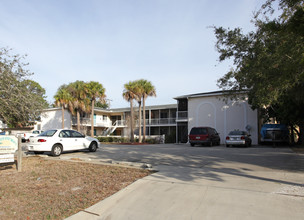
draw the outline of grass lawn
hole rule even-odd
[[[99,201],[104,199],[125,187],[138,179],[150,174],[149,171],[140,169],[106,165],[98,165],[90,163],[53,160],[38,157],[23,158],[22,165],[22,172],[18,173],[15,165],[0,165],[0,219],[63,219],[91,206]]]

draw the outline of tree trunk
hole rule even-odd
[[[142,116],[141,107],[141,102],[139,102],[139,126],[138,124],[139,130],[139,143],[142,143],[141,137],[142,139],[141,134],[142,136],[141,125],[141,120]]]
[[[64,129],[64,106],[62,104],[62,129]]]
[[[145,138],[146,134],[146,120],[145,105],[145,99],[147,98],[143,97],[143,137],[142,142],[145,142],[146,136]]]
[[[300,132],[299,137],[298,144],[302,145],[303,144],[304,136],[304,121],[301,121],[299,124],[299,128]]]
[[[95,100],[92,100],[92,104],[91,115],[91,137],[94,137],[94,110]]]
[[[134,123],[134,118],[133,105],[133,101],[131,98],[130,103],[130,112],[131,110],[130,114],[131,120],[130,124],[131,134],[130,140],[132,144],[134,141],[134,125],[133,127]]]
[[[294,131],[295,129],[293,125],[290,125],[290,144],[293,145],[295,144],[295,139],[294,138],[295,134]]]
[[[80,132],[80,114],[78,110],[77,111],[77,131]]]

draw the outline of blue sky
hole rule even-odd
[[[177,102],[172,97],[195,93],[208,92],[218,90],[215,82],[231,68],[231,62],[219,63],[215,45],[216,40],[211,25],[234,28],[241,27],[246,32],[254,29],[250,22],[254,12],[265,2],[261,0],[42,0],[0,0],[0,47],[8,47],[13,49],[13,53],[27,54],[28,69],[35,74],[31,77],[46,89],[47,100],[53,103],[53,97],[60,85],[65,84],[78,80],[100,82],[106,89],[107,98],[111,100],[111,108],[130,106],[122,97],[123,85],[131,80],[144,79],[151,81],[156,88],[157,97],[147,99],[147,105],[170,104]]]

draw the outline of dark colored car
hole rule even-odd
[[[194,146],[196,144],[206,145],[210,146],[215,145],[219,145],[220,143],[220,139],[219,135],[215,129],[210,127],[193,127],[190,132],[189,137],[189,142],[191,146]]]
[[[250,136],[252,136],[245,131],[236,130],[229,132],[228,136],[226,138],[225,144],[226,142],[226,147],[234,146],[239,145],[248,147],[251,146],[252,141],[250,137]]]

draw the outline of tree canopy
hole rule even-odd
[[[90,98],[91,102],[91,136],[94,137],[94,112],[95,102],[100,103],[104,102],[105,96],[105,89],[101,83],[95,81],[91,81],[85,84],[85,89],[88,97]]]
[[[145,142],[146,128],[146,123],[145,104],[146,99],[150,96],[156,96],[156,90],[152,83],[149,81],[142,79],[137,81],[138,85],[141,89],[141,93],[140,95],[142,100],[143,108],[143,142]]]
[[[33,74],[26,69],[27,63],[24,63],[25,56],[15,55],[11,55],[11,50],[4,48],[0,48],[0,120],[7,124],[11,127],[20,127],[28,125],[39,117],[42,109],[46,108],[48,105],[45,99],[45,91],[38,83],[28,78]]]
[[[133,81],[131,81],[125,84],[124,83],[123,98],[129,102],[130,102],[130,141],[133,142],[134,142],[134,118],[133,101],[134,99],[138,99],[136,92],[136,83]]]
[[[130,123],[131,135],[131,142],[135,141],[134,140],[134,132],[133,123],[134,119],[133,104],[133,100],[135,100],[138,102],[139,112],[138,120],[139,132],[139,141],[141,144],[142,138],[141,140],[142,128],[141,130],[142,124],[142,113],[141,106],[143,106],[143,141],[145,141],[146,126],[145,107],[145,102],[148,96],[156,96],[156,92],[155,88],[151,82],[143,79],[132,81],[131,81],[125,84],[124,87],[123,96],[129,103],[130,101],[131,115]]]
[[[105,100],[105,89],[101,83],[93,81],[87,82],[77,80],[77,81],[70,83],[67,85],[63,85],[58,88],[57,92],[54,97],[56,106],[62,106],[62,127],[64,127],[64,109],[68,109],[74,116],[75,112],[77,116],[77,130],[80,131],[80,113],[91,113],[91,134],[93,137],[94,129],[94,119],[93,121],[94,113],[94,108],[96,105],[100,105],[104,104],[106,107]]]
[[[255,26],[255,31],[244,34],[240,28],[236,28],[232,30],[221,27],[214,27],[215,34],[217,39],[216,48],[220,55],[218,60],[222,61],[233,58],[234,67],[221,78],[218,81],[218,86],[224,90],[237,91],[247,90],[248,100],[253,109],[258,108],[263,108],[266,118],[274,117],[283,123],[293,126],[298,125],[303,137],[304,125],[304,113],[301,109],[304,104],[304,0],[268,0],[256,14],[253,19]],[[273,2],[278,2],[279,9],[274,9]],[[280,15],[275,16],[274,12]]]

